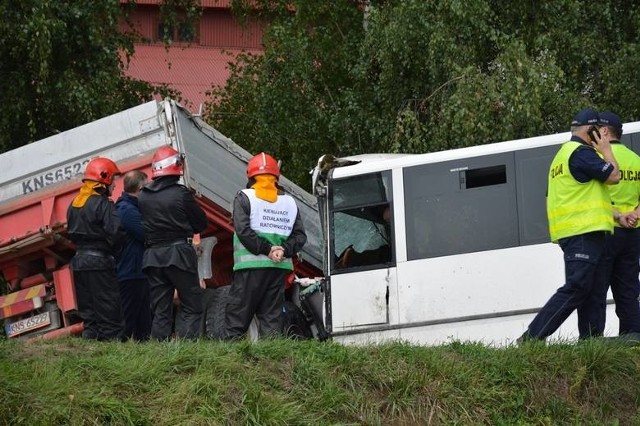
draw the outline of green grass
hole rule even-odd
[[[444,425],[511,425],[640,424],[640,349],[604,341],[590,341],[575,345],[530,343],[522,347],[490,348],[475,344],[455,343],[439,347],[418,347],[400,343],[365,347],[350,347],[328,342],[277,340],[254,343],[191,342],[113,343],[86,342],[76,338],[48,341],[0,341],[0,424],[15,425],[403,425],[423,424]]]

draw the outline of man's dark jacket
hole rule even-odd
[[[127,234],[126,242],[117,259],[117,273],[118,281],[139,280],[147,278],[142,271],[142,264],[144,249],[144,234],[142,220],[142,215],[139,209],[137,197],[133,196],[129,193],[123,192],[121,196],[116,203],[116,210],[122,225]]]
[[[174,266],[185,271],[197,273],[197,257],[193,248],[187,241],[196,233],[204,231],[207,225],[207,219],[203,210],[198,206],[194,197],[190,190],[178,183],[179,177],[175,176],[164,176],[155,179],[144,187],[138,198],[138,202],[143,219],[146,248],[143,260],[143,268]]]

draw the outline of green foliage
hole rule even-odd
[[[133,50],[133,44],[138,36],[131,31],[121,31],[121,26],[126,29],[128,7],[113,1],[28,0],[15,2],[5,0],[0,2],[0,89],[3,101],[0,105],[0,151],[8,150],[97,119],[149,100],[154,93],[177,96],[176,92],[164,86],[155,86],[128,78],[124,74],[124,67]]]
[[[596,340],[575,345],[560,344],[547,346],[535,343],[521,347],[491,348],[477,344],[453,342],[445,346],[428,348],[399,343],[373,346],[349,347],[328,342],[277,340],[256,343],[184,342],[115,343],[91,342],[68,338],[51,341],[0,341],[0,423],[13,425],[88,424],[172,425],[176,424],[301,425],[366,424],[635,424],[639,421],[640,367],[637,348]]]
[[[573,113],[585,106],[616,111],[625,121],[640,120],[640,109],[635,98],[640,89],[640,80],[634,77],[640,63],[640,5],[632,1],[607,1],[563,0],[551,2],[508,2],[493,0],[455,0],[431,1],[415,0],[310,2],[259,0],[257,9],[247,0],[233,0],[237,13],[244,18],[254,15],[270,20],[265,35],[264,56],[246,56],[232,67],[232,77],[225,88],[213,90],[213,99],[207,106],[207,120],[252,152],[266,150],[285,160],[286,174],[302,185],[308,183],[307,171],[321,154],[350,155],[371,152],[425,152],[566,131]]]
[[[308,170],[322,152],[349,153],[345,146],[358,144],[358,131],[351,117],[359,102],[352,98],[358,95],[350,89],[357,82],[352,75],[353,56],[363,35],[362,14],[355,4],[348,2],[310,2],[302,0],[292,2],[295,13],[272,11],[272,21],[264,38],[265,55],[257,56],[245,55],[231,68],[232,74],[225,88],[213,90],[213,103],[220,105],[214,110],[209,110],[208,120],[250,152],[266,150],[284,161],[284,173],[295,182],[306,182]]]

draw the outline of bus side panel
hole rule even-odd
[[[403,330],[396,328],[388,328],[383,330],[359,330],[359,331],[347,334],[334,335],[331,340],[344,344],[368,345],[402,341],[407,340],[401,337]],[[413,343],[424,344],[425,340],[421,341],[414,340]]]
[[[548,244],[535,245],[413,261],[398,265],[398,283],[400,324],[425,321],[437,321],[454,322],[467,318],[478,316],[491,317],[509,315],[518,311],[539,309],[559,286],[563,285],[564,271],[561,251],[556,245]]]
[[[331,277],[332,324],[334,332],[347,330],[353,327],[389,323],[389,310],[387,298],[389,285],[395,288],[397,283],[395,268],[390,268],[335,275]]]
[[[416,344],[423,344],[428,343],[432,345],[445,344],[453,341],[470,342],[481,342],[488,345],[499,347],[515,343],[516,338],[520,336],[534,317],[535,313],[516,315],[505,317],[488,318],[450,323],[404,328],[397,330],[401,333],[398,339]],[[561,342],[574,341],[578,338],[577,323],[577,313],[573,312],[556,332],[549,337],[548,342]],[[607,324],[606,335],[617,335],[617,321],[616,324]],[[607,318],[615,318],[615,307],[612,303],[607,306]],[[353,336],[361,341],[371,340],[376,341],[378,334],[372,336]]]

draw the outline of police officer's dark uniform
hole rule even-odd
[[[295,200],[277,189],[276,182],[280,172],[276,159],[262,152],[254,157],[248,162],[247,173],[249,180],[248,188],[239,192],[235,198],[233,207],[234,237],[234,276],[226,309],[225,325],[226,339],[239,339],[246,333],[254,315],[259,321],[259,333],[261,337],[278,335],[282,333],[282,314],[284,299],[285,278],[293,269],[292,257],[298,253],[307,241],[302,222]],[[283,251],[282,261],[273,261],[269,256],[273,248],[281,247]]]
[[[619,336],[631,333],[640,333],[640,284],[639,280],[640,268],[640,221],[635,222],[635,227],[626,228],[616,221],[613,234],[607,236],[603,259],[597,271],[596,285],[590,303],[578,309],[578,322],[581,336],[587,336],[589,332],[594,336],[600,336],[604,334],[606,318],[606,301],[607,291],[610,285],[615,303],[616,313],[619,319]],[[613,131],[616,139],[611,141],[612,150],[620,168],[621,176],[619,184],[608,187],[617,220],[625,214],[637,209],[640,198],[640,156],[625,146],[618,139],[622,134],[622,123],[616,114],[609,112],[599,113],[599,123]],[[596,324],[593,330],[589,330],[589,324]]]
[[[586,134],[588,126],[598,126],[598,114],[589,108],[578,113],[572,123],[572,127],[580,127],[573,134],[570,141],[563,144],[553,160],[549,171],[548,184],[547,211],[551,240],[558,243],[563,251],[565,267],[565,283],[545,304],[530,324],[527,331],[517,340],[543,339],[555,332],[571,313],[587,301],[593,289],[597,267],[604,249],[605,235],[613,231],[613,211],[608,191],[604,183],[616,168],[612,162],[615,158],[606,161],[599,156],[597,151],[575,133]]]
[[[79,314],[84,323],[82,338],[104,340],[121,340],[124,327],[114,254],[118,251],[125,238],[125,234],[122,228],[113,203],[109,198],[113,176],[120,173],[115,163],[107,158],[95,158],[88,163],[80,192],[69,207],[67,212],[68,232],[69,237],[77,246],[75,255],[70,262],[73,273]]]
[[[152,182],[144,187],[138,198],[139,207],[142,214],[146,245],[143,260],[143,269],[149,279],[153,316],[151,337],[160,340],[169,338],[172,331],[173,292],[177,290],[181,305],[179,325],[175,331],[176,337],[189,338],[198,338],[202,309],[202,290],[199,284],[196,252],[190,241],[194,234],[204,231],[207,225],[205,212],[198,206],[192,193],[177,181],[183,173],[183,161],[179,153],[167,145],[157,150],[152,160]]]

